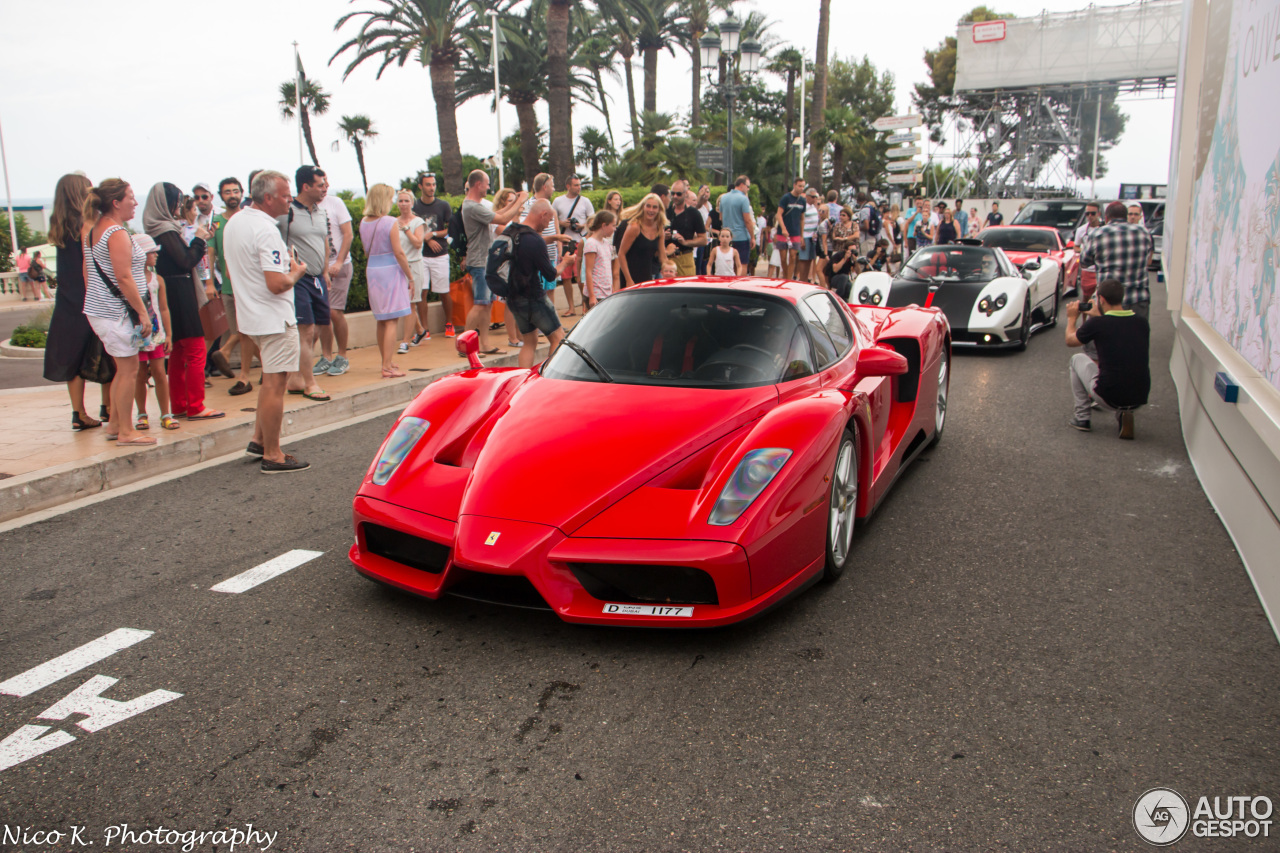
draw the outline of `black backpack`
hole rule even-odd
[[[869,235],[863,235],[863,239],[878,239],[882,224],[880,212],[874,204],[870,204],[866,205],[869,209],[869,215],[867,220]]]
[[[457,259],[460,266],[465,266],[465,260],[467,249],[467,237],[460,207],[453,212],[448,224],[447,236],[449,241],[451,250],[457,253]]]
[[[519,239],[524,234],[532,234],[541,238],[533,229],[520,223],[511,223],[492,242],[487,258],[485,278],[489,289],[494,295],[506,299],[515,296],[535,296],[541,292],[541,278],[535,271],[536,287],[530,284],[530,276],[528,272],[520,269],[515,257]]]

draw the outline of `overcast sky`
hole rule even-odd
[[[135,0],[120,6],[92,0],[63,0],[49,6],[5,2],[4,50],[0,50],[0,106],[13,199],[49,198],[60,175],[80,168],[96,181],[117,175],[143,188],[163,179],[187,187],[264,167],[290,172],[298,165],[297,125],[280,119],[278,85],[293,74],[293,40],[298,42],[306,72],[333,95],[329,114],[312,119],[317,151],[335,189],[360,187],[354,152],[344,141],[333,151],[340,116],[362,113],[370,116],[381,135],[365,150],[369,180],[393,183],[419,169],[440,149],[428,70],[419,67],[391,68],[375,81],[376,63],[358,68],[344,81],[345,58],[326,64],[353,27],[334,33],[334,22],[347,11],[374,8],[373,0],[220,0],[212,5]],[[830,50],[841,57],[869,57],[878,68],[895,74],[899,112],[907,112],[912,84],[927,79],[922,52],[955,31],[955,19],[974,4],[965,0],[912,0],[908,3],[836,1],[832,3]],[[1113,193],[1119,182],[1166,182],[1174,100],[1169,99],[1122,102],[1130,126],[1120,144],[1107,155],[1112,171],[1099,185],[1100,193]],[[753,7],[775,19],[774,34],[814,55],[819,0],[753,0],[739,3],[740,16]],[[487,100],[476,99],[457,109],[462,151],[484,157],[498,150],[494,119]],[[678,50],[675,58],[663,53],[659,65],[658,110],[688,113],[689,58]],[[993,6],[1019,16],[1084,8],[1084,0],[1005,0]],[[621,145],[626,131],[626,98],[621,83],[611,87],[615,135]],[[604,122],[596,110],[575,108],[575,131]],[[515,109],[504,105],[501,118],[504,134],[516,129]],[[637,55],[635,75],[638,100],[643,72]]]

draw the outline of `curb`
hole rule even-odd
[[[250,422],[228,426],[204,435],[192,436],[124,453],[109,449],[93,457],[43,469],[0,481],[0,522],[6,521],[242,450],[252,437],[254,424]],[[471,369],[465,362],[458,366],[437,368],[417,376],[348,392],[323,403],[312,403],[294,411],[285,410],[281,433],[285,437],[336,423],[403,403],[407,405],[423,388],[440,378]],[[486,367],[517,367],[519,353],[513,353],[484,363]],[[550,347],[544,344],[536,350],[537,360],[545,359]]]
[[[0,357],[28,359],[43,359],[45,352],[44,348],[23,347],[15,346],[10,344],[10,339],[6,339],[0,342]]]

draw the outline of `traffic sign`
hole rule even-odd
[[[893,159],[916,156],[922,152],[922,148],[918,146],[913,146],[909,147],[895,148],[890,149],[886,152],[888,158]]]
[[[696,149],[696,167],[700,169],[710,169],[724,172],[727,166],[727,153],[725,148],[714,146],[701,146]]]
[[[922,117],[919,115],[904,115],[902,116],[888,116],[882,117],[872,122],[872,126],[876,131],[898,130],[916,127],[922,125]]]
[[[913,184],[921,182],[923,175],[920,173],[914,173],[910,174],[903,174],[891,175],[887,178],[887,182],[891,184]]]
[[[892,161],[888,162],[885,167],[887,171],[894,172],[910,171],[919,168],[921,164],[918,160],[913,160]]]
[[[918,142],[921,137],[919,132],[908,130],[891,134],[884,140],[889,144],[901,144]]]

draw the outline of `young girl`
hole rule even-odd
[[[588,222],[588,235],[583,244],[584,258],[583,271],[587,310],[593,308],[599,300],[608,297],[613,292],[614,270],[613,236],[617,227],[617,215],[606,208],[598,213]]]
[[[728,276],[743,275],[742,264],[737,252],[732,246],[732,235],[728,228],[723,228],[719,233],[719,245],[712,250],[708,266],[710,275],[717,276]]]
[[[165,359],[170,349],[169,338],[171,326],[170,315],[163,279],[153,272],[160,248],[151,237],[145,234],[133,235],[133,240],[146,255],[146,286],[149,296],[147,307],[152,319],[153,328],[163,329],[163,336],[153,332],[153,341],[163,337],[158,344],[151,349],[145,349],[139,352],[140,369],[137,373],[135,392],[138,414],[135,428],[139,430],[149,430],[149,422],[146,406],[148,383],[148,377],[154,380],[156,397],[161,413],[161,427],[167,430],[177,430],[180,424],[170,411],[170,399],[168,379],[165,367]]]

